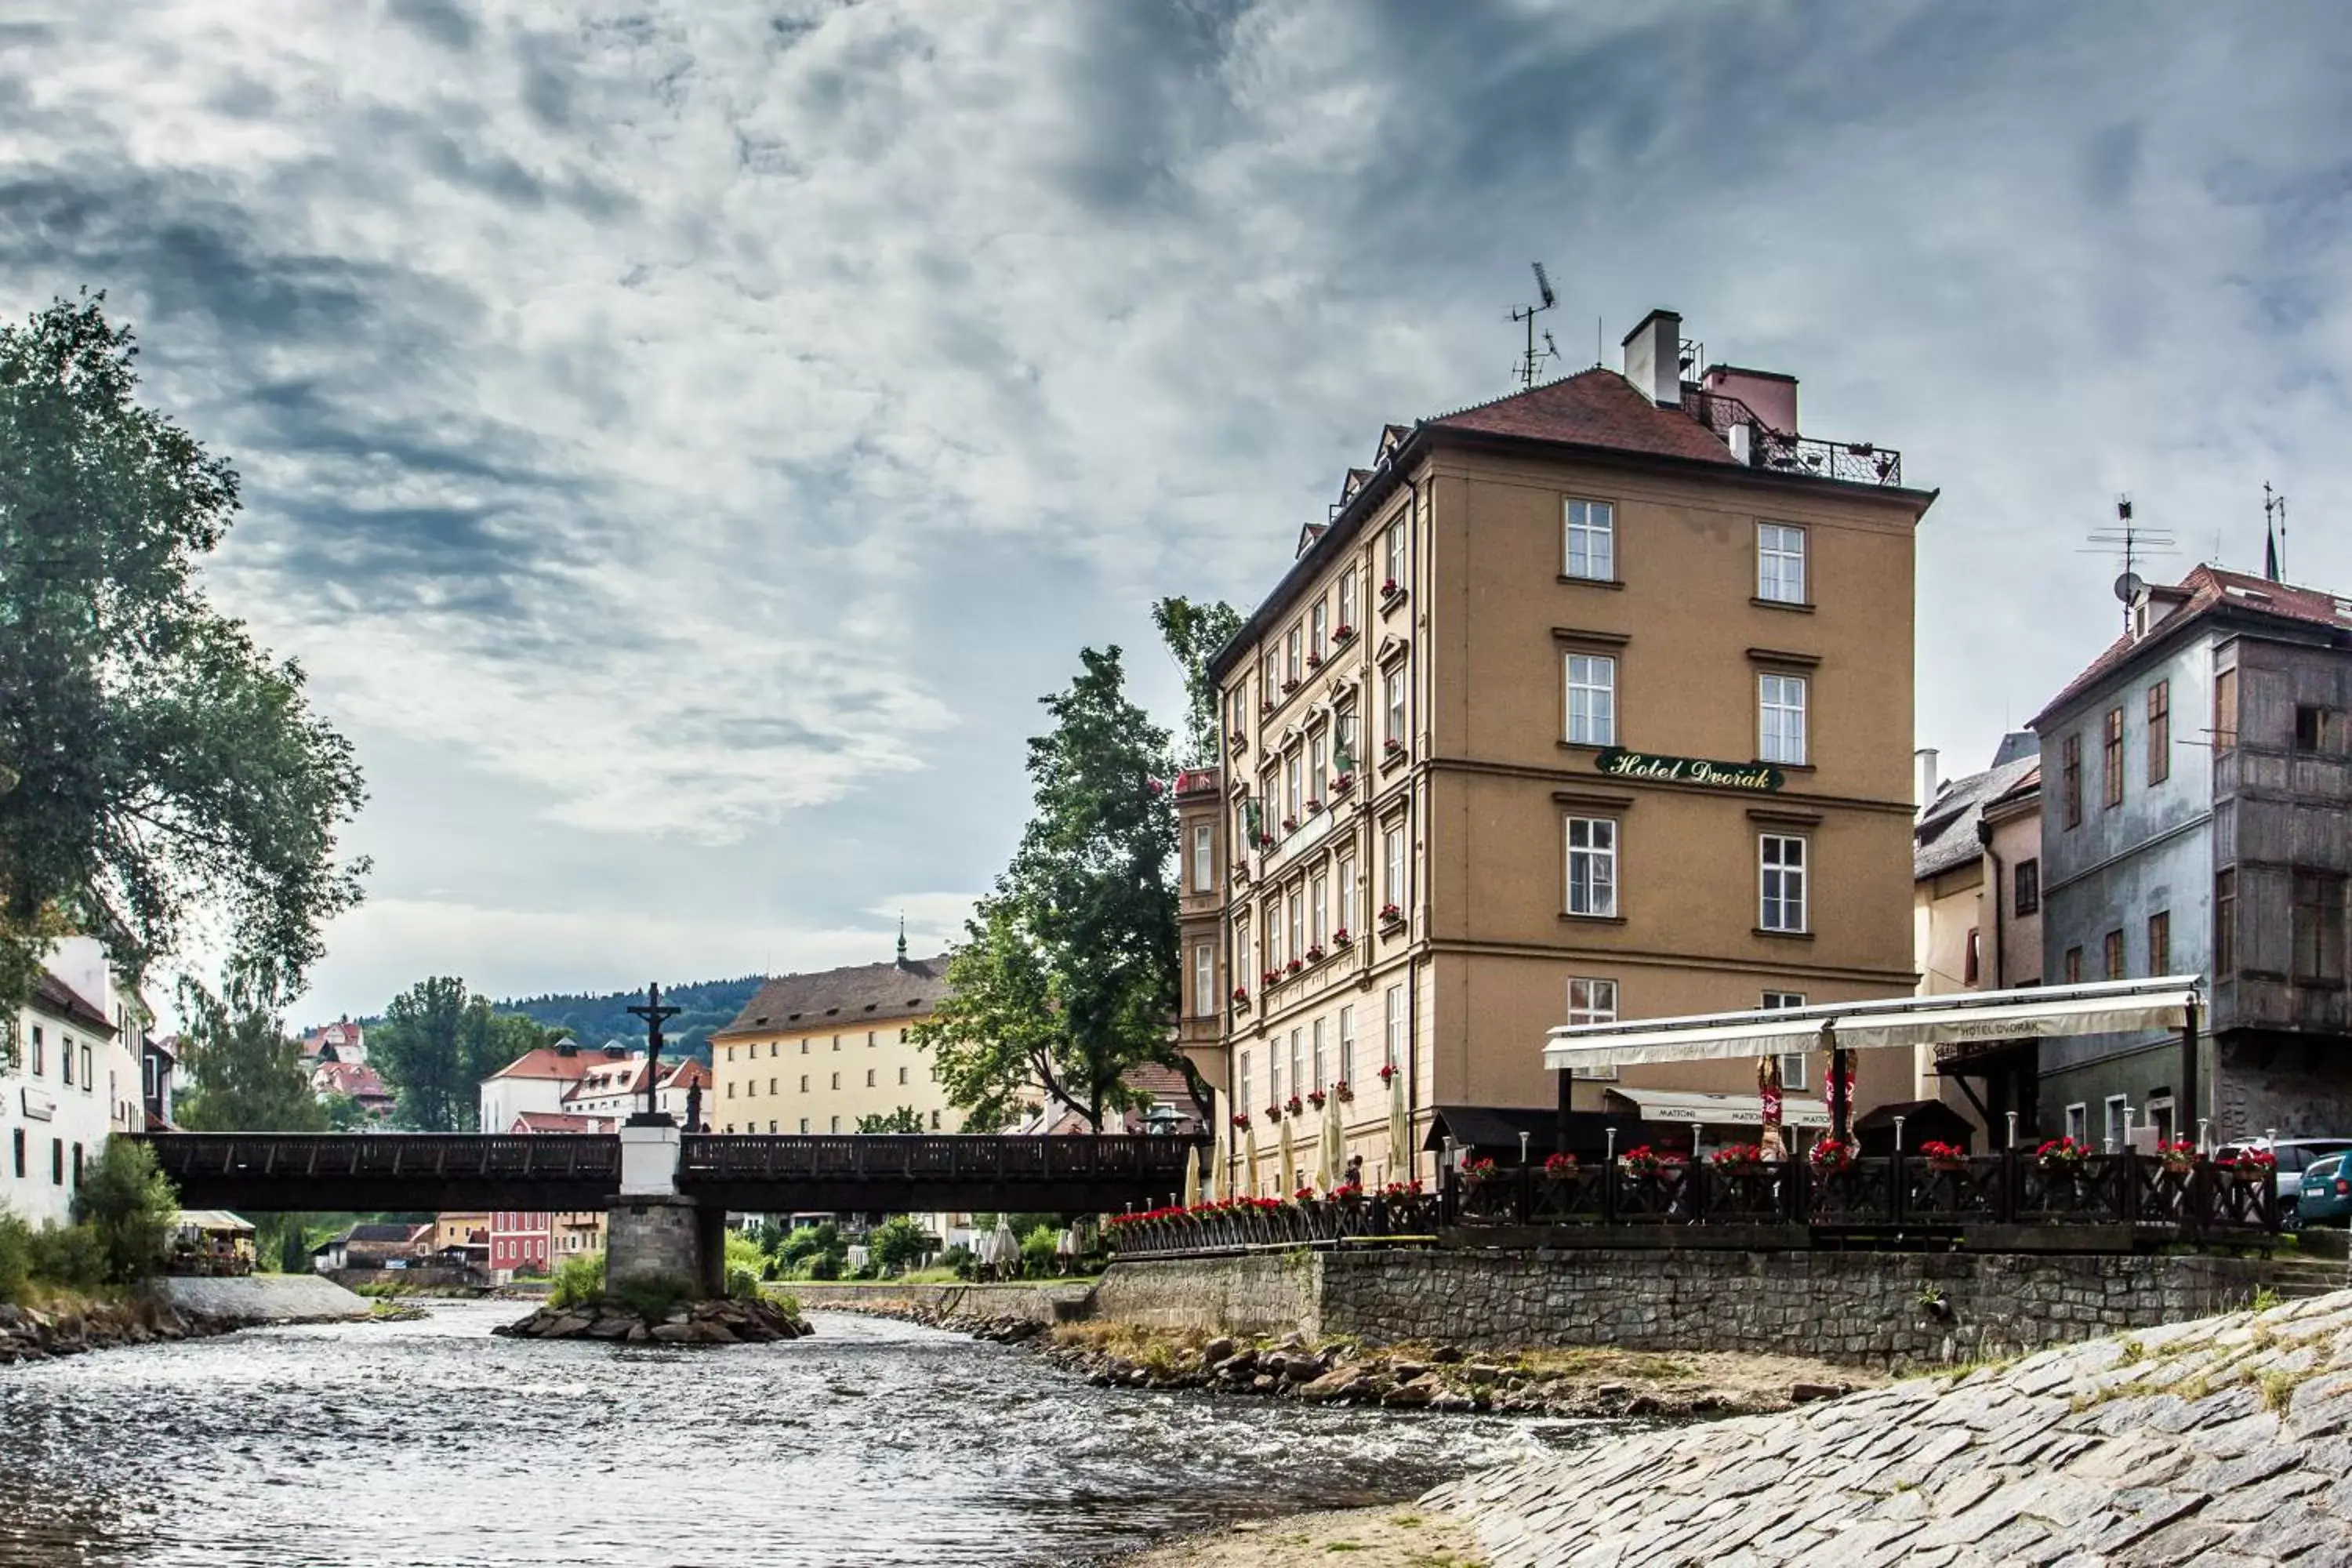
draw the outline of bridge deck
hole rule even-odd
[[[1165,1204],[1181,1187],[1190,1141],[1157,1136],[990,1137],[954,1135],[686,1135],[677,1176],[679,1193],[714,1207],[747,1212],[1004,1209],[1078,1214]],[[187,1205],[247,1210],[562,1210],[608,1207],[619,1196],[621,1141],[614,1135],[173,1133],[142,1135]]]

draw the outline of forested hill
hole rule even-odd
[[[595,1047],[615,1040],[630,1046],[643,1045],[645,1024],[625,1010],[645,1001],[643,990],[600,994],[550,994],[495,1003],[498,1012],[522,1014],[542,1024],[567,1030],[581,1045]],[[683,1010],[665,1025],[665,1057],[690,1054],[709,1060],[709,1035],[730,1022],[762,984],[763,977],[753,975],[732,979],[663,986],[663,1001]]]

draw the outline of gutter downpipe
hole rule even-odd
[[[1408,1135],[1417,1121],[1420,1067],[1418,1046],[1419,992],[1418,987],[1418,954],[1409,935],[1407,1000],[1408,1035]],[[1426,831],[1421,821],[1413,775],[1417,771],[1418,762],[1409,758],[1407,776],[1409,921],[1419,909],[1420,879],[1413,868],[1419,858],[1410,854],[1412,839]],[[1419,565],[1420,485],[1409,477],[1403,482],[1408,493],[1406,514],[1410,556]],[[1406,655],[1414,666],[1412,683],[1418,689],[1420,670],[1414,650]],[[1415,703],[1415,711],[1424,726],[1427,719],[1425,700]],[[1412,1152],[1412,1168],[1407,1172],[1408,1180],[1417,1179],[1418,1150]],[[1444,1183],[1442,1164],[1433,1182],[1433,1192],[1442,1191]],[[1424,575],[1416,572],[1416,586],[1425,580]]]

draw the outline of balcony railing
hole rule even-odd
[[[1725,394],[1686,389],[1683,405],[1691,416],[1730,444],[1736,431],[1744,430],[1749,446],[1748,463],[1756,468],[1878,486],[1902,485],[1901,454],[1897,450],[1865,442],[1840,443],[1777,431],[1763,423],[1742,399]]]

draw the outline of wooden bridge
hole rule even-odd
[[[746,1213],[992,1211],[1089,1214],[1166,1205],[1181,1189],[1187,1154],[1202,1145],[1167,1136],[688,1135],[681,1138],[675,1191],[702,1207]],[[574,1210],[608,1208],[621,1196],[622,1141],[616,1135],[184,1133],[142,1134],[185,1206],[249,1211]]]

